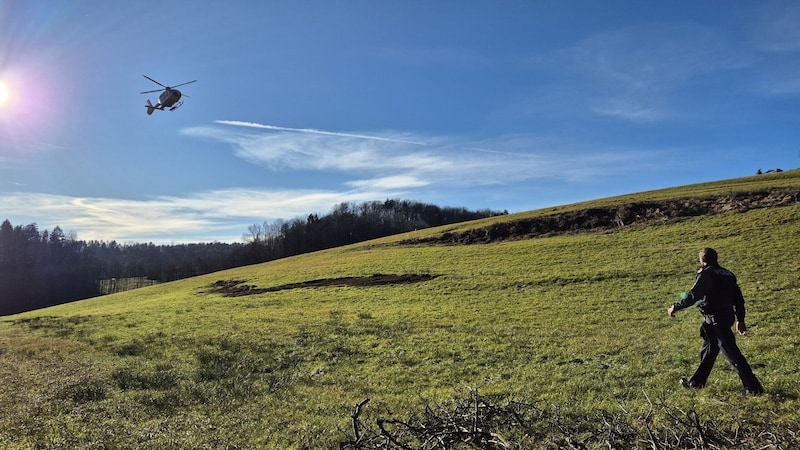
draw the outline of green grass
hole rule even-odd
[[[753,420],[766,425],[800,424],[800,358],[797,309],[800,290],[800,204],[690,219],[670,224],[470,246],[397,246],[408,234],[237,269],[2,318],[0,339],[0,447],[12,449],[45,448],[335,448],[349,434],[352,405],[370,397],[362,418],[404,417],[428,403],[445,401],[466,387],[488,394],[529,399],[563,408],[565,413],[588,416],[601,411],[644,411],[656,397],[680,408],[692,408],[716,420]],[[721,357],[704,391],[690,392],[676,389],[677,379],[695,369],[699,343],[700,316],[692,309],[668,319],[665,309],[692,284],[698,249],[715,246],[723,264],[737,273],[746,298],[751,335],[737,341],[770,394],[759,398],[743,398],[739,380]],[[235,297],[206,292],[218,280],[238,280],[262,288],[319,279],[378,274],[422,273],[440,276],[421,283],[362,287],[339,286],[292,289]],[[691,195],[800,186],[800,175],[796,171],[633,195],[625,198],[658,200]],[[415,237],[520,217],[515,215],[413,233]],[[576,208],[626,201],[617,197],[567,207]]]

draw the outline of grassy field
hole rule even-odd
[[[474,245],[398,245],[408,234],[0,318],[0,447],[9,449],[58,448],[192,449],[209,448],[336,448],[352,435],[350,414],[354,404],[370,397],[360,419],[371,424],[379,417],[406,417],[428,405],[445,403],[467,388],[495,398],[521,399],[561,411],[564,417],[595,417],[606,413],[643,416],[659,401],[733,430],[750,423],[769,431],[787,428],[796,437],[779,449],[800,445],[800,368],[800,319],[796,313],[800,296],[800,204],[693,218],[658,225]],[[737,274],[747,301],[750,335],[737,340],[769,395],[744,398],[738,378],[721,357],[705,389],[697,392],[678,389],[677,379],[694,371],[698,352],[700,315],[692,309],[668,319],[666,309],[693,281],[698,250],[707,245],[719,250],[721,263]],[[553,210],[577,209],[606,204],[787,187],[800,188],[800,173],[795,171],[567,205]],[[343,283],[320,287],[301,287],[302,282],[379,274],[422,274],[431,278],[412,283],[354,286]],[[514,448],[557,448],[548,438],[512,435]],[[549,211],[536,211],[410,234],[417,237]],[[646,415],[655,428],[669,420],[668,413]],[[227,297],[218,286],[252,286]]]

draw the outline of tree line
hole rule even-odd
[[[334,207],[329,215],[310,214],[305,219],[279,220],[249,226],[241,243],[208,243],[165,245],[78,240],[74,233],[65,234],[60,227],[41,231],[35,223],[14,226],[6,219],[0,226],[0,316],[102,295],[100,280],[142,277],[159,282],[166,282],[245,265],[254,264],[428,227],[455,223],[507,213],[487,210],[471,211],[464,208],[443,207],[405,200],[387,200],[362,203],[342,203]]]
[[[414,230],[507,214],[507,211],[500,212],[487,209],[472,211],[465,208],[443,207],[413,201],[389,199],[385,201],[364,202],[359,204],[347,202],[337,204],[327,216],[309,214],[305,219],[297,218],[290,221],[278,220],[271,223],[253,224],[243,236],[246,247],[243,251],[248,253],[248,257],[260,262],[341,246]]]

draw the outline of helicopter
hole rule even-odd
[[[173,111],[182,105],[183,101],[181,100],[182,94],[180,91],[174,88],[180,86],[196,82],[197,80],[190,81],[173,86],[175,87],[166,86],[155,80],[145,75],[142,75],[147,79],[163,87],[163,89],[159,89],[140,92],[143,94],[163,91],[159,96],[158,102],[154,106],[148,98],[145,106],[147,109],[147,114],[151,115],[154,110],[163,110],[168,107],[170,111]]]

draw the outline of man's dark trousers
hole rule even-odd
[[[700,326],[700,334],[703,339],[700,354],[700,365],[690,379],[690,384],[699,387],[704,386],[720,351],[733,368],[742,381],[746,392],[759,394],[765,391],[752,371],[750,366],[736,344],[735,337],[731,329],[732,323],[722,325],[705,322]]]

